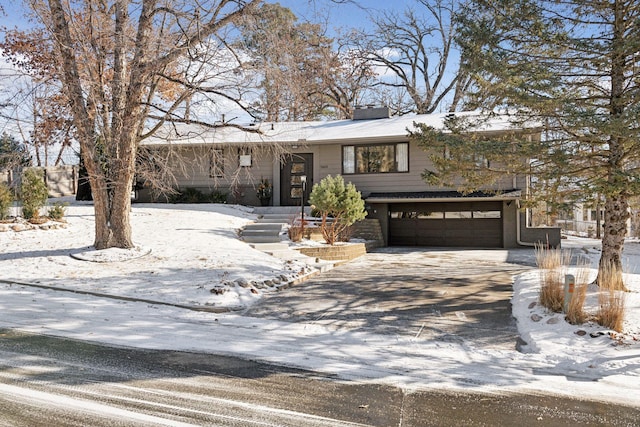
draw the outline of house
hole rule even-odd
[[[76,193],[78,178],[78,165],[61,165],[59,166],[31,167],[10,169],[8,170],[0,170],[0,183],[3,183],[9,187],[13,188],[17,191],[21,184],[21,178],[22,174],[25,169],[34,169],[42,176],[47,186],[49,197],[58,197],[74,195]]]
[[[555,222],[557,226],[561,228],[563,233],[592,238],[600,238],[604,230],[604,218],[605,209],[602,203],[597,206],[592,203],[584,203],[577,202],[569,204],[568,210],[559,212],[559,215]],[[628,237],[637,237],[638,234],[637,227],[634,227],[634,218],[637,222],[638,215],[633,208],[630,208],[630,217],[626,222],[626,232]]]
[[[555,246],[560,245],[560,233],[558,228],[526,228],[526,218],[519,208],[519,201],[527,188],[527,176],[507,176],[495,184],[469,194],[462,194],[454,189],[429,186],[420,175],[430,165],[429,154],[408,139],[407,130],[417,121],[442,129],[445,114],[390,117],[386,108],[368,108],[355,111],[354,120],[283,123],[262,123],[253,125],[250,132],[231,127],[208,129],[193,125],[171,125],[142,143],[147,149],[173,150],[171,165],[180,188],[192,187],[204,191],[222,191],[228,194],[229,202],[258,206],[256,187],[265,179],[272,183],[273,193],[270,203],[275,206],[300,206],[302,195],[307,201],[312,185],[328,175],[341,175],[361,192],[366,202],[368,217],[379,219],[387,245],[459,246],[510,248],[541,242]],[[494,133],[512,130],[504,119],[496,118],[488,121],[479,132]],[[148,201],[152,198],[149,191],[140,191],[140,201]]]

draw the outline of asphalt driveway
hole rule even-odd
[[[467,342],[481,348],[516,348],[517,329],[511,313],[512,277],[534,266],[533,249],[498,250],[477,250],[417,248],[383,248],[313,278],[303,283],[265,297],[262,301],[245,312],[248,316],[296,322],[311,322],[337,329],[359,330],[381,334],[408,336],[421,340],[433,340]]]

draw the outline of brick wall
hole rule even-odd
[[[350,260],[362,256],[366,254],[366,249],[364,243],[354,243],[350,244],[342,244],[331,246],[325,246],[302,248],[297,248],[301,253],[308,256],[330,261]]]

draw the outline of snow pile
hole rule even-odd
[[[598,379],[612,375],[622,375],[636,377],[636,381],[640,379],[640,298],[640,274],[624,274],[624,282],[629,291],[624,293],[625,313],[622,334],[603,327],[591,320],[581,325],[572,325],[565,321],[563,313],[552,313],[539,304],[540,270],[535,270],[517,276],[514,285],[514,293],[512,299],[513,311],[523,343],[521,351],[533,353],[555,363],[555,369],[563,372],[568,375],[578,375],[585,378]],[[596,267],[600,256],[600,242],[592,239],[572,238],[563,242],[563,247],[590,260],[589,280],[593,281],[597,275]],[[640,265],[640,246],[637,241],[629,240],[625,246],[624,256],[628,271],[632,271]],[[584,309],[592,317],[598,309],[598,287],[592,284],[588,286]],[[574,268],[569,268],[566,273],[576,276],[579,272]]]

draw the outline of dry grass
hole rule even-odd
[[[302,240],[303,236],[303,230],[301,226],[297,225],[291,225],[288,230],[288,234],[291,241],[295,242],[299,242]]]
[[[539,244],[536,248],[536,260],[538,268],[541,270],[541,279],[540,304],[553,312],[562,312],[564,303],[564,275],[566,268],[569,264],[571,257],[571,253],[560,249],[552,249]]]
[[[599,290],[598,294],[599,308],[596,314],[595,318],[598,324],[618,332],[622,332],[625,312],[625,306],[624,301],[625,299],[624,292],[619,289],[626,289],[622,280],[622,274],[618,269],[611,265],[602,267],[599,272]]]
[[[590,281],[589,276],[590,272],[589,263],[585,260],[577,266],[573,293],[566,310],[566,321],[572,324],[582,324],[590,320],[594,320],[600,325],[618,332],[622,332],[625,312],[624,295],[626,288],[623,282],[622,272],[613,266],[601,268],[598,273],[598,283],[599,287],[598,296],[599,308],[595,314],[585,312],[584,306]],[[564,312],[564,281],[571,258],[571,253],[557,249],[552,249],[542,246],[536,246],[536,260],[541,276],[540,304],[552,312]]]
[[[576,273],[574,290],[566,311],[566,321],[575,325],[585,323],[589,318],[588,314],[584,311],[584,307],[589,283],[589,260],[583,260],[578,264]]]
[[[562,312],[564,299],[563,282],[561,279],[561,274],[555,270],[550,271],[548,270],[543,270],[541,274],[541,282],[540,301],[541,305],[554,312]]]

